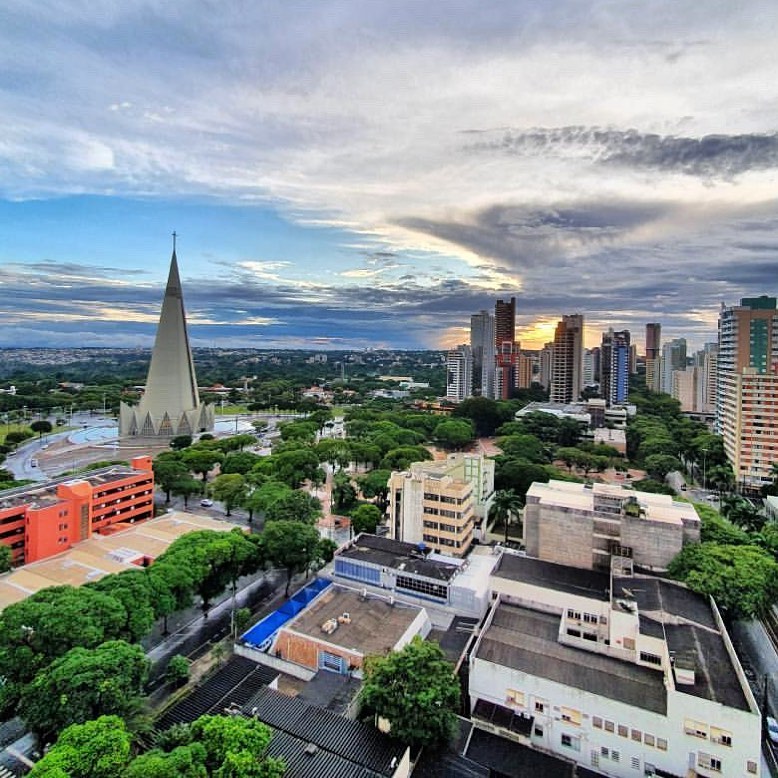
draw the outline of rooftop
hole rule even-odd
[[[254,716],[275,730],[269,749],[269,755],[284,758],[287,766],[284,775],[290,778],[375,778],[393,775],[406,750],[370,725],[347,719],[265,687],[243,706],[243,715]]]
[[[571,778],[576,774],[572,763],[482,730],[474,727],[465,756],[469,759],[488,768],[491,775],[509,778],[533,778],[538,775],[547,778]]]
[[[393,649],[421,611],[418,607],[396,604],[390,605],[386,600],[372,597],[363,598],[358,591],[337,586],[333,586],[324,592],[307,608],[282,628],[278,641],[286,630],[324,641],[361,654],[385,654]],[[330,634],[324,632],[321,625],[333,619],[338,627]],[[350,623],[339,623],[337,619],[345,613],[349,614]]]
[[[65,584],[75,586],[98,580],[106,575],[123,571],[144,558],[156,558],[177,538],[189,532],[203,529],[225,531],[235,529],[233,524],[190,513],[173,512],[109,535],[95,535],[90,539],[77,544],[70,550],[56,556],[20,567],[0,577],[0,610],[15,602],[20,601],[44,588]]]
[[[590,570],[561,565],[507,552],[503,552],[492,576],[536,585],[565,593],[587,597],[605,602],[610,599],[609,589],[610,581],[608,574]]]
[[[527,493],[527,498],[546,505],[584,511],[597,511],[596,501],[625,500],[630,497],[638,502],[646,520],[679,524],[685,521],[699,523],[700,519],[692,504],[673,500],[671,496],[638,491],[621,485],[597,483],[592,485],[552,480],[547,483],[534,482]]]
[[[339,552],[339,556],[363,561],[440,581],[450,581],[457,573],[460,566],[453,561],[444,562],[437,558],[429,558],[429,549],[421,550],[419,545],[363,533],[358,536],[348,547]]]
[[[557,641],[561,617],[499,602],[494,612],[491,624],[484,631],[476,652],[477,659],[505,666],[558,683],[664,715],[667,709],[663,672],[563,644]]]

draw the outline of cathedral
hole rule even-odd
[[[200,402],[194,366],[188,338],[183,297],[177,262],[174,232],[174,243],[168,279],[144,394],[136,407],[122,402],[120,409],[119,432],[121,438],[168,438],[179,435],[189,435],[214,430],[214,406]]]

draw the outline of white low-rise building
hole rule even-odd
[[[761,723],[759,710],[714,603],[675,583],[648,576],[616,575],[561,566],[504,552],[492,578],[495,601],[470,656],[469,691],[475,725],[558,755],[607,775],[630,777],[638,775],[685,776],[751,776],[760,774]]]

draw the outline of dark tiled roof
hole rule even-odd
[[[493,573],[494,576],[541,586],[563,592],[587,597],[603,601],[609,601],[609,578],[608,574],[590,570],[561,565],[515,554],[503,553]]]
[[[534,718],[529,715],[518,713],[509,708],[478,698],[472,713],[473,717],[518,734],[527,736],[531,734]]]
[[[628,577],[614,578],[613,587],[614,598],[624,596],[626,590],[637,604],[639,611],[643,613],[660,612],[713,629],[718,629],[708,599],[692,591],[677,583],[654,577],[637,577]]]
[[[396,570],[441,581],[448,581],[456,575],[459,569],[457,565],[429,559],[419,549],[417,545],[374,535],[362,534],[348,547],[337,555],[356,560],[361,560],[385,567],[390,567]]]
[[[185,698],[164,712],[156,726],[162,730],[178,723],[188,723],[208,713],[221,713],[227,707],[241,706],[261,688],[272,682],[280,673],[243,657],[234,656],[212,676],[200,684]]]
[[[648,617],[641,613],[639,613],[639,629],[641,634],[660,639],[664,639],[664,630],[661,622],[652,618]]]
[[[357,678],[328,671],[320,670],[311,681],[307,682],[297,697],[307,703],[340,715],[344,714],[353,698],[358,694],[361,683]]]
[[[483,634],[476,658],[516,669],[520,671],[664,715],[667,704],[663,672],[558,643],[557,639],[560,617],[507,604],[499,604],[491,624]]]
[[[466,754],[469,759],[488,768],[493,776],[504,776],[510,778],[571,778],[575,775],[573,764],[487,732],[474,728]]]
[[[323,751],[350,762],[354,767],[364,768],[369,773],[317,773],[319,778],[330,776],[375,774],[381,776],[393,775],[394,768],[390,765],[399,763],[405,752],[405,748],[388,738],[372,726],[340,717],[330,712],[308,704],[297,698],[289,697],[266,687],[261,690],[242,707],[244,715],[254,716],[280,733],[285,733],[297,739],[301,750]],[[299,775],[290,769],[286,774],[290,778]],[[285,740],[287,747],[291,748],[290,741]]]

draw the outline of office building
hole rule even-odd
[[[651,390],[657,392],[660,390],[659,378],[659,361],[661,354],[661,323],[646,323],[645,348],[646,387]]]
[[[120,403],[119,433],[120,437],[165,438],[214,430],[214,406],[200,402],[197,382],[189,343],[182,290],[177,263],[174,233],[174,243],[168,278],[148,374],[144,392],[137,407]]]
[[[542,387],[547,390],[550,388],[553,359],[553,343],[546,343],[540,351],[538,360],[539,364],[538,380]]]
[[[150,456],[139,456],[131,459],[131,466],[113,465],[81,475],[62,477],[40,484],[17,487],[0,492],[0,542],[12,548],[14,565],[37,561],[70,549],[74,544],[88,539],[94,534],[108,534],[154,517],[154,478]]]
[[[515,332],[516,302],[515,297],[511,297],[509,301],[497,300],[495,307],[495,346],[499,349],[501,343],[508,341],[513,343],[516,339]]]
[[[524,532],[527,554],[542,560],[581,568],[609,570],[612,557],[631,559],[640,568],[663,571],[686,543],[700,542],[700,519],[691,503],[674,501],[671,496],[634,491],[617,485],[598,484],[580,484],[552,480],[547,483],[533,483],[527,493],[524,514]]]
[[[446,362],[447,379],[446,388],[446,398],[452,402],[459,402],[472,396],[472,353],[469,345],[461,344],[447,353]]]
[[[715,413],[718,364],[718,343],[707,343],[702,350],[695,353],[695,365],[699,372],[699,379],[697,384],[696,411],[703,414],[711,414]]]
[[[660,371],[660,391],[667,394],[672,394],[673,379],[672,375],[675,370],[685,370],[687,366],[687,341],[683,338],[678,338],[662,345],[659,369]]]
[[[628,778],[635,776],[759,776],[761,768],[761,718],[759,708],[714,602],[674,582],[642,575],[586,571],[503,553],[491,579],[495,602],[470,653],[469,693],[474,726],[570,760],[599,774]]]
[[[552,402],[567,403],[579,400],[583,384],[583,351],[584,323],[583,316],[578,314],[564,316],[556,327],[552,360],[550,398]]]
[[[495,399],[495,318],[489,311],[483,310],[471,316],[470,345],[473,361],[473,377],[475,388],[480,388],[480,396]]]
[[[737,481],[745,489],[756,489],[772,480],[772,464],[778,460],[778,312],[776,308],[776,298],[763,296],[758,298],[743,298],[739,306],[722,307],[719,319],[719,327],[716,411],[716,431],[723,436],[725,450]]]
[[[520,354],[518,343],[506,340],[498,344],[496,360],[495,398],[506,400],[512,398],[514,390],[517,386],[518,370]]]
[[[631,349],[630,334],[628,330],[616,331],[610,329],[605,333],[603,333],[600,354],[600,393],[602,398],[606,400],[608,406],[616,405],[626,401],[629,388],[630,360]]]
[[[486,515],[494,489],[494,461],[486,458],[481,454],[453,454],[443,461],[412,463],[408,471],[392,472],[389,483],[390,538],[411,543],[423,543],[442,553],[460,557],[465,555],[472,544],[476,521]]]

